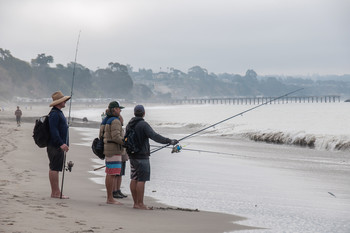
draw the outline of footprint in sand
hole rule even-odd
[[[56,203],[56,205],[63,207],[67,207],[69,206],[65,203]]]
[[[11,219],[4,219],[0,221],[4,223],[7,225],[13,225],[17,222]]]
[[[11,182],[7,180],[0,180],[0,186],[5,186],[9,184]]]
[[[54,212],[46,212],[47,215],[56,215],[56,213]]]
[[[85,221],[75,221],[76,224],[81,225],[85,225],[87,224],[83,223]]]
[[[66,218],[66,216],[64,215],[58,215],[57,213],[53,212],[46,212],[47,215],[51,215],[61,218]]]
[[[29,203],[27,203],[27,200],[17,199],[19,200],[15,200],[18,202],[24,205],[29,205]]]
[[[43,208],[45,207],[38,205],[34,205],[32,206],[28,206],[31,208],[35,208],[37,212],[38,211],[43,211]]]

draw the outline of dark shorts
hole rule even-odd
[[[130,173],[130,177],[132,180],[143,181],[149,181],[150,179],[150,164],[149,159],[129,159],[130,161],[130,168],[131,172]]]
[[[126,163],[125,161],[121,163],[121,170],[120,175],[116,175],[119,176],[124,176],[125,175]]]
[[[50,161],[49,166],[50,170],[57,171],[62,171],[63,169],[64,152],[60,149],[62,148],[57,148],[50,146],[47,147],[47,152],[49,160]]]

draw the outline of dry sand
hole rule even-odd
[[[252,228],[233,223],[245,219],[238,216],[202,211],[185,210],[167,206],[157,203],[153,198],[146,198],[145,203],[156,208],[150,211],[133,209],[130,194],[126,199],[122,199],[123,206],[105,204],[107,194],[101,189],[105,188],[89,180],[93,175],[89,173],[93,168],[94,163],[90,160],[94,157],[89,147],[73,145],[81,140],[79,136],[72,127],[70,131],[71,147],[67,155],[67,161],[72,160],[75,164],[72,172],[65,172],[64,189],[64,194],[70,196],[68,200],[50,198],[50,192],[48,176],[48,161],[46,149],[41,149],[36,146],[32,138],[33,123],[31,118],[24,118],[21,127],[17,127],[13,115],[13,120],[9,120],[11,114],[0,114],[0,222],[0,232],[104,232],[151,233],[192,232],[210,233],[219,232],[227,232]],[[128,174],[123,178],[128,180]]]

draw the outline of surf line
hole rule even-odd
[[[69,134],[69,129],[71,117],[71,108],[73,96],[73,91],[75,75],[76,63],[78,51],[78,49],[80,38],[81,31],[79,31],[79,33],[76,46],[75,57],[73,69],[72,79],[72,83],[71,88],[69,109],[68,122],[68,136]],[[66,169],[66,152],[64,152],[63,165],[62,177],[61,186],[60,199],[62,199],[63,193],[63,188],[64,180],[65,170],[71,171],[74,164],[72,161],[69,161]],[[68,145],[69,135],[66,140],[66,145]]]
[[[287,96],[302,90],[305,88],[301,88],[296,90],[295,90],[280,96],[265,102],[261,104],[246,110],[232,116],[213,124],[195,132],[188,135],[178,140],[179,142],[195,135],[197,135],[197,134],[222,123],[229,120],[242,115],[253,110],[263,106],[272,102],[278,99],[280,99]],[[166,144],[168,145],[160,146],[159,148],[155,149],[150,152],[151,154],[169,146],[171,144]],[[173,146],[176,147],[176,146],[177,145]]]

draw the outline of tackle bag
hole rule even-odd
[[[103,129],[103,132],[101,137],[99,138],[95,138],[92,143],[92,146],[91,146],[93,153],[97,156],[102,160],[106,159],[105,158],[104,151],[104,138],[103,136],[105,132],[105,129],[104,127]],[[106,117],[102,122],[102,123],[100,124],[105,126],[105,124],[110,117]]]
[[[128,155],[132,155],[137,153],[140,151],[140,147],[138,144],[135,129],[136,124],[134,127],[131,127],[127,129],[125,135],[123,139],[124,144],[123,147],[125,147]]]
[[[50,115],[46,115],[36,119],[35,125],[33,131],[33,138],[37,146],[41,148],[47,147],[50,139],[49,117],[49,116]]]
[[[104,160],[105,158],[105,156],[103,152],[104,152],[104,144],[103,137],[99,138],[95,138],[92,143],[92,146],[91,147],[94,154],[98,156],[101,160]]]

